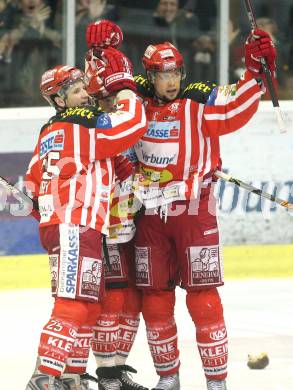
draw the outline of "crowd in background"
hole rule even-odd
[[[84,68],[84,55],[86,51],[85,31],[88,23],[99,19],[106,18],[117,22],[124,32],[124,41],[122,49],[133,62],[136,73],[142,72],[141,57],[148,43],[172,42],[182,53],[185,59],[188,81],[210,80],[217,82],[219,22],[219,0],[149,0],[145,2],[138,0],[76,0],[76,66]],[[39,80],[44,71],[56,65],[64,62],[65,44],[65,2],[61,0],[0,0],[0,80],[1,86],[0,107],[38,106],[45,104],[39,93]],[[255,10],[259,27],[269,32],[273,38],[278,51],[278,69],[279,97],[283,99],[293,99],[293,5],[291,0],[265,0],[255,3]],[[229,26],[230,60],[229,78],[231,83],[236,81],[244,68],[243,55],[243,44],[250,27],[244,10],[236,0],[230,0],[230,22]]]

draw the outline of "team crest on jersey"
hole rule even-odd
[[[191,286],[214,285],[218,285],[222,284],[222,262],[220,250],[218,245],[213,246],[191,247],[187,248],[188,252],[189,266],[189,285]]]
[[[51,151],[59,151],[64,149],[64,141],[65,137],[63,128],[52,132],[46,135],[45,137],[41,138],[40,145],[40,158],[42,158],[48,153]]]
[[[168,108],[172,113],[174,113],[178,111],[180,106],[180,103],[179,102],[175,102],[171,104]]]
[[[148,247],[136,247],[135,250],[135,260],[136,278],[136,282],[137,286],[151,286],[152,284],[152,275],[150,259],[150,248]]]
[[[51,291],[53,296],[56,295],[58,282],[58,265],[59,255],[55,254],[51,254],[50,256],[49,254],[49,262],[51,277]]]
[[[96,301],[98,299],[100,287],[101,282],[102,274],[103,263],[101,259],[90,258],[88,257],[82,257],[81,279],[81,283],[79,287],[79,296],[88,298],[92,298]]]
[[[104,255],[103,260],[105,268],[105,274],[106,278],[108,277],[115,278],[119,278],[124,276],[122,271],[122,267],[120,254],[118,245],[116,244],[112,244],[114,245],[107,245],[109,260],[111,266],[110,270],[108,264]]]

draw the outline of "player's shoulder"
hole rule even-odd
[[[70,123],[79,124],[85,127],[95,127],[97,122],[97,118],[102,114],[102,112],[99,107],[91,106],[83,106],[79,107],[74,107],[68,108],[59,113],[52,117],[47,125],[56,122],[65,122]]]
[[[153,88],[151,84],[148,80],[144,75],[139,74],[134,76],[134,80],[136,84],[137,90],[138,95],[139,95],[142,97],[153,97],[154,95],[154,93]]]
[[[190,99],[199,103],[206,103],[211,93],[216,86],[217,85],[213,82],[209,81],[199,81],[195,82],[192,82],[187,85],[182,91],[181,96],[181,98]]]

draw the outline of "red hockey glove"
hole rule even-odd
[[[85,74],[87,78],[87,92],[91,95],[98,99],[108,97],[109,93],[105,88],[102,79],[100,75],[105,69],[105,63],[95,55],[94,50],[90,49],[86,54],[85,59]]]
[[[123,35],[122,31],[118,25],[109,20],[104,19],[94,23],[88,24],[86,32],[86,38],[87,44],[89,48],[96,47],[105,48],[110,46],[116,48],[122,43],[123,39]]]
[[[133,175],[135,171],[135,168],[131,161],[126,157],[122,155],[119,155],[115,157],[114,162],[114,168],[115,174],[120,182],[122,182],[128,178],[128,177]]]
[[[247,69],[255,76],[253,77],[259,78],[264,76],[260,59],[261,57],[265,58],[267,64],[272,76],[275,77],[276,63],[275,65],[276,55],[276,50],[273,41],[268,33],[260,29],[254,29],[249,35],[246,42],[245,47],[245,62]]]
[[[111,94],[119,91],[123,89],[129,89],[136,92],[136,86],[135,82],[133,78],[133,68],[132,64],[128,58],[121,52],[113,48],[110,47],[103,50],[101,54],[101,60],[105,65],[105,69],[100,71],[100,77],[102,78],[105,89]]]

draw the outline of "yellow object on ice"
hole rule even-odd
[[[293,277],[293,245],[271,245],[259,246],[255,245],[253,246],[238,246],[224,247],[224,263],[225,279],[269,278],[278,278]],[[49,287],[50,283],[49,274],[48,258],[47,255],[27,255],[23,256],[14,256],[0,257],[0,289],[34,288]]]

